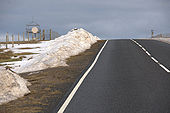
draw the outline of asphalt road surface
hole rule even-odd
[[[135,40],[139,43],[151,53],[154,58],[158,59],[160,63],[161,63],[169,69],[170,69],[170,45],[168,43],[164,43],[159,41],[153,40]]]
[[[107,44],[99,58],[96,64],[85,79],[70,102],[66,108],[64,113],[170,113],[170,74],[164,70],[156,63],[138,46],[130,40],[110,40]],[[146,47],[147,50],[156,57],[158,61],[161,60],[162,64],[167,66],[167,68],[170,68],[170,45],[157,41],[153,41],[137,40],[142,46]]]

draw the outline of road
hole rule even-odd
[[[83,82],[66,108],[64,113],[170,113],[170,74],[163,69],[156,63],[137,45],[133,41],[129,40],[110,40],[105,47],[93,69],[91,70]],[[162,64],[170,68],[170,45],[161,42],[155,41],[135,40],[138,42],[157,58],[158,61],[162,62]]]
[[[151,40],[137,40],[139,43],[151,53],[153,54],[151,55],[157,59],[159,59],[159,62],[163,64],[169,69],[170,69],[170,61],[169,57],[170,59],[170,53],[169,55],[170,51],[170,45],[167,43],[163,43],[159,41]]]

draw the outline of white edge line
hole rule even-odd
[[[143,50],[146,51],[146,49],[142,47]]]
[[[161,64],[158,65],[160,66],[169,73],[170,72],[166,67]]]
[[[146,54],[150,56],[152,55],[147,51],[146,50]]]
[[[157,60],[153,57],[150,58],[155,61],[157,63],[159,63],[158,60]]]
[[[97,55],[95,59],[92,64],[84,74],[78,82],[74,88],[65,101],[63,105],[62,105],[57,113],[63,113],[70,102],[76,92],[86,77],[91,70],[93,68],[97,61],[99,57],[102,52],[108,41],[109,40],[107,40]]]
[[[167,72],[170,73],[170,70],[165,67],[164,65],[160,64],[158,60],[157,60],[153,57],[151,55],[144,47],[141,46],[143,45],[141,45],[136,41],[132,39],[131,40],[135,43],[141,48],[143,49],[141,50],[144,50],[147,55],[151,57],[151,59],[155,62],[162,68]]]

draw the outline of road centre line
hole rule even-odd
[[[130,40],[132,41],[142,49],[149,57],[163,69],[167,72],[170,73],[170,70],[167,68],[157,60],[146,50],[143,46],[136,41],[132,39]]]

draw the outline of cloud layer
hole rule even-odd
[[[103,38],[141,38],[150,36],[150,30],[153,29],[158,33],[170,33],[170,25],[169,21],[170,17],[169,13],[170,7],[170,1],[168,0],[108,0],[83,0],[85,1],[77,0],[33,0],[0,0],[0,32],[23,32],[25,29],[25,25],[31,21],[33,16],[37,22],[41,25],[41,27],[46,29],[51,28],[57,31],[61,34],[65,34],[69,30],[75,27],[82,27],[96,35]]]

